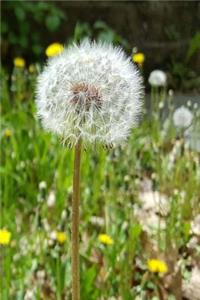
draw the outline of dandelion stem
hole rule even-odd
[[[81,150],[81,141],[79,138],[79,140],[75,147],[74,167],[73,184],[73,189],[72,210],[72,255],[72,300],[80,300],[80,277],[79,256],[79,212],[80,190],[80,172]]]

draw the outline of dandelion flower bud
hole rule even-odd
[[[21,57],[16,57],[13,61],[15,67],[18,68],[24,68],[25,66],[25,60]]]
[[[72,145],[76,144],[80,137],[84,143],[103,143],[108,145],[113,143],[118,144],[126,139],[132,127],[136,125],[141,108],[142,84],[142,80],[136,68],[126,56],[122,50],[109,44],[107,44],[85,41],[78,45],[71,46],[56,57],[49,59],[48,63],[43,72],[39,75],[37,86],[37,99],[36,99],[38,114],[41,119],[43,125],[46,129],[63,137],[64,141]]]

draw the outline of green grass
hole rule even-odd
[[[159,299],[160,292],[169,299],[182,287],[164,286],[165,276],[150,273],[147,268],[147,259],[152,258],[161,258],[166,261],[171,278],[178,259],[182,259],[181,271],[183,279],[187,257],[189,250],[187,244],[193,234],[190,229],[192,220],[200,213],[199,202],[200,198],[199,161],[199,154],[187,148],[184,139],[179,136],[172,123],[165,130],[158,112],[150,118],[146,113],[138,128],[134,129],[126,145],[113,149],[89,149],[83,152],[81,171],[81,218],[80,222],[81,258],[81,300],[110,299],[146,299]],[[1,246],[1,300],[28,299],[28,293],[33,293],[32,299],[71,299],[70,282],[70,239],[73,151],[63,146],[58,138],[44,131],[37,119],[34,101],[34,94],[36,74],[29,74],[24,70],[14,69],[11,82],[8,86],[8,76],[2,70],[1,116],[1,213],[0,228],[5,228],[12,233],[10,244],[6,246]],[[157,213],[159,220],[151,234],[145,230],[144,220],[137,218],[137,210],[142,208],[141,197],[141,184],[146,178],[152,181],[153,189],[166,196],[170,210],[164,215]],[[51,238],[53,231],[66,231],[67,239],[63,245]],[[113,245],[103,245],[98,239],[99,233],[107,233],[114,241]],[[56,201],[54,207],[48,207],[47,202],[50,192],[55,193]],[[175,159],[170,168],[170,156],[175,146],[178,145]],[[46,181],[46,189],[38,189],[41,181]],[[4,134],[7,128],[12,132],[10,138]],[[93,222],[94,216],[99,217],[101,222]],[[161,221],[166,225],[164,229],[159,225]],[[198,255],[198,246],[193,255]]]

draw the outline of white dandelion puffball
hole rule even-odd
[[[175,126],[179,128],[186,128],[190,126],[192,122],[193,118],[193,114],[192,113],[189,109],[184,106],[180,106],[182,107],[177,108],[174,113],[173,116],[173,121]]]
[[[136,68],[126,56],[122,50],[109,44],[99,43],[85,41],[78,45],[70,46],[57,56],[49,59],[47,65],[39,76],[37,84],[37,95],[36,100],[38,115],[42,122],[44,128],[63,137],[64,141],[68,142],[72,145],[76,144],[80,137],[84,143],[91,143],[98,142],[106,144],[117,144],[126,139],[132,127],[136,125],[142,104],[141,98],[143,93],[142,80]]]
[[[165,73],[161,70],[155,70],[151,72],[149,76],[148,81],[151,86],[159,87],[162,86],[166,86],[167,82],[167,77]]]

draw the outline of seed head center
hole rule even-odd
[[[102,97],[100,91],[94,86],[89,84],[83,83],[78,83],[72,86],[72,91],[74,96],[72,97],[71,102],[86,109],[87,110],[89,110],[92,105],[94,105],[98,108],[100,108],[102,103]]]

